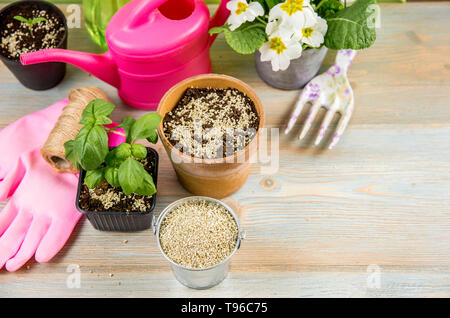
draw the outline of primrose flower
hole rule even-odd
[[[259,2],[251,2],[250,4],[245,0],[233,0],[228,2],[226,7],[231,13],[227,21],[230,25],[230,30],[233,31],[245,22],[248,21],[254,21],[256,17],[264,15],[264,10]]]
[[[312,26],[307,27],[303,27],[301,30],[301,34],[299,34],[300,40],[304,43],[309,45],[312,47],[319,47],[324,41],[324,37],[327,31],[327,25],[326,21],[317,15],[316,18],[317,23]],[[298,39],[297,35],[296,38]]]
[[[269,41],[263,44],[259,50],[261,54],[261,61],[271,61],[273,71],[285,70],[289,67],[291,59],[292,60],[300,57],[302,53],[302,46],[298,40],[294,39],[288,34],[284,34],[280,31],[273,34],[269,39]]]
[[[266,33],[269,35],[281,28],[288,30],[293,34],[296,30],[314,25],[316,22],[316,15],[309,2],[309,0],[288,0],[283,3],[278,4],[271,9],[269,13],[269,21],[266,27]]]

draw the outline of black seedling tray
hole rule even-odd
[[[151,208],[144,212],[132,212],[128,213],[124,211],[106,211],[102,212],[92,211],[87,211],[81,208],[79,204],[79,200],[82,187],[84,183],[84,179],[86,174],[86,170],[81,170],[80,173],[77,193],[76,202],[76,207],[81,213],[85,214],[95,229],[103,231],[108,231],[131,232],[144,230],[151,228],[153,213],[151,212],[155,209],[157,193],[153,195]],[[158,167],[159,159],[158,153],[153,149],[147,147],[147,151],[152,152],[155,159],[154,169],[151,173],[156,187],[157,187]]]

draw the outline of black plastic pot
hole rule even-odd
[[[17,60],[12,60],[0,54],[0,59],[21,83],[26,87],[35,90],[45,90],[54,87],[60,83],[64,77],[66,72],[66,63],[52,62],[24,66]],[[59,15],[63,22],[65,27],[65,34],[63,39],[56,48],[67,48],[67,44],[68,30],[66,18],[61,10],[51,3],[44,1],[38,1],[24,0],[22,1],[17,1],[8,5],[1,10],[0,11],[0,20],[2,20],[4,15],[13,8],[17,6],[25,6],[28,4],[36,4],[39,8],[43,10],[56,12]]]
[[[110,231],[131,232],[144,230],[150,228],[152,223],[153,211],[155,207],[157,194],[153,194],[153,200],[150,209],[145,212],[132,212],[128,213],[123,211],[107,211],[103,212],[89,211],[85,211],[80,207],[79,202],[80,195],[86,173],[83,169],[80,173],[76,201],[76,207],[81,213],[85,214],[95,229],[103,231]],[[152,153],[155,159],[154,170],[150,173],[153,177],[155,185],[157,185],[158,169],[159,157],[157,152],[151,148],[147,148],[147,151]]]

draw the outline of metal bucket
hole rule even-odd
[[[245,231],[242,230],[238,217],[231,207],[220,201],[209,197],[199,196],[191,196],[175,201],[164,209],[158,217],[153,219],[153,230],[156,237],[158,246],[165,259],[170,262],[174,274],[177,280],[182,284],[190,288],[197,289],[205,289],[213,287],[223,281],[227,275],[229,262],[231,258],[240,247],[241,242],[245,237]],[[160,244],[159,233],[160,227],[166,215],[175,208],[186,202],[193,200],[203,200],[216,203],[222,206],[233,216],[238,228],[238,236],[235,248],[228,257],[224,259],[221,263],[206,268],[198,269],[190,268],[179,265],[173,262],[164,252]]]
[[[264,62],[261,61],[261,55],[259,51],[255,51],[255,59],[257,72],[261,79],[271,86],[277,88],[287,90],[296,90],[304,87],[318,72],[327,52],[327,48],[324,46],[320,49],[308,49],[304,50],[299,58],[291,61],[289,67],[285,70],[276,72],[272,70],[271,62],[268,61]]]

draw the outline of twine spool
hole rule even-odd
[[[64,145],[67,141],[75,139],[77,135],[82,127],[79,123],[81,119],[83,110],[92,100],[99,99],[103,99],[109,101],[105,93],[100,89],[96,87],[82,87],[84,88],[71,89],[69,93],[68,103],[63,109],[62,113],[58,119],[46,142],[41,149],[41,153],[44,159],[58,172],[66,172],[75,173],[78,171],[69,160],[65,158],[65,149]]]

